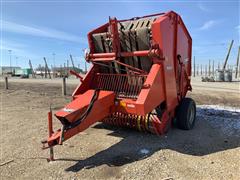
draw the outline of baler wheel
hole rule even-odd
[[[193,99],[189,98],[183,98],[178,107],[177,106],[176,119],[176,123],[178,128],[185,130],[189,130],[193,128],[195,123],[196,115],[196,105]]]

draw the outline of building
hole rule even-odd
[[[14,67],[6,66],[1,66],[0,69],[0,75],[10,74],[14,74],[15,72],[16,71],[22,69],[20,67],[16,67],[12,66]]]

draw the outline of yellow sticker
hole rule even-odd
[[[125,107],[126,107],[126,103],[122,101],[120,101],[120,106]]]

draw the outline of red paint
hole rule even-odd
[[[64,141],[79,133],[98,121],[103,121],[115,125],[139,128],[143,131],[148,131],[162,134],[166,132],[175,114],[175,110],[178,104],[181,100],[191,88],[190,82],[191,70],[191,52],[192,40],[180,16],[171,10],[170,12],[165,13],[155,14],[138,18],[137,19],[152,17],[156,17],[150,28],[152,36],[151,44],[149,49],[141,50],[135,50],[127,52],[122,50],[120,40],[118,27],[119,23],[129,21],[125,20],[118,21],[116,18],[110,18],[108,23],[92,31],[88,35],[88,40],[90,52],[85,58],[94,64],[84,78],[74,72],[70,72],[79,77],[81,82],[75,90],[73,94],[73,100],[54,115],[59,119],[63,118],[69,123],[75,122],[85,112],[89,105],[95,90],[100,88],[99,95],[96,101],[94,102],[93,107],[88,116],[76,127],[67,130],[63,132]],[[93,39],[93,34],[100,33],[104,33],[112,45],[112,49],[105,52],[96,52]],[[125,63],[124,58],[131,62],[133,57],[148,57],[153,63],[149,72],[147,72],[138,67],[132,65],[136,62]],[[60,139],[62,133],[60,129],[52,134],[52,121],[49,113],[49,137],[47,141],[48,145],[51,146],[61,143]],[[161,117],[152,114],[148,122],[145,121],[146,115],[152,112],[160,103],[163,112]],[[116,71],[108,66],[115,67],[117,64],[121,69],[126,68],[123,70]],[[98,63],[104,64],[107,68],[99,65]],[[150,123],[151,127],[146,124]],[[134,94],[135,97],[130,97]]]

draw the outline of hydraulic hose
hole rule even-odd
[[[91,111],[95,101],[97,100],[99,93],[99,89],[98,89],[96,90],[95,90],[91,100],[88,107],[87,107],[86,111],[82,114],[80,118],[72,123],[68,126],[67,125],[66,129],[70,129],[75,127],[79,125],[88,115]]]
[[[70,129],[74,128],[80,124],[81,122],[85,120],[88,115],[91,111],[95,101],[98,99],[99,91],[101,90],[97,89],[94,92],[94,93],[90,102],[89,105],[86,110],[80,117],[80,118],[69,125],[63,125],[61,129],[61,133],[60,142],[59,144],[63,144],[62,143],[64,139],[64,131]]]

